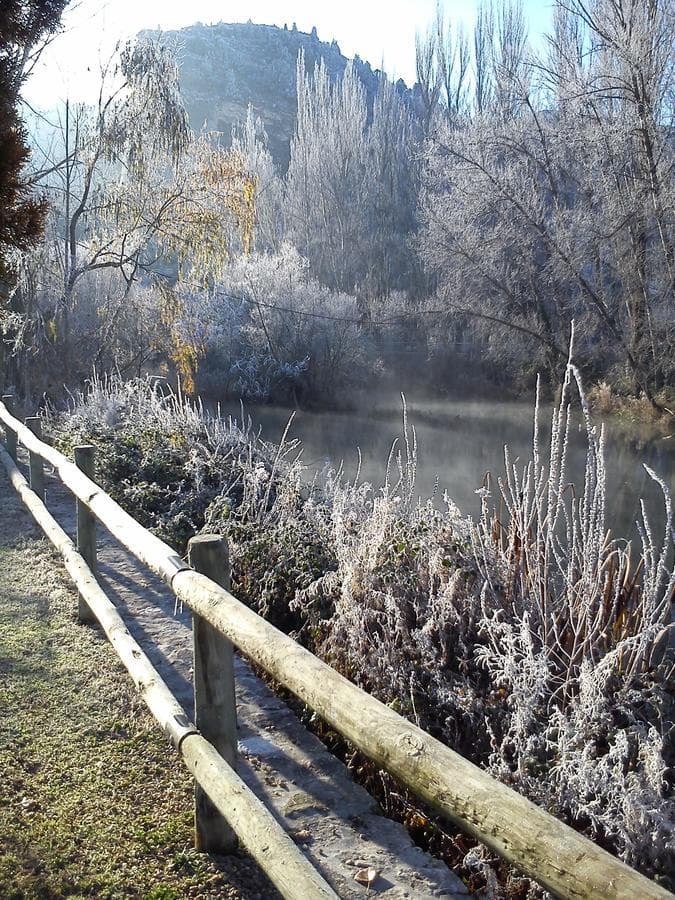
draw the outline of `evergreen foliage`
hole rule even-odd
[[[18,106],[21,86],[33,61],[37,44],[57,28],[61,14],[69,0],[4,0],[0,9],[0,286],[4,281],[7,288],[13,263],[13,251],[24,250],[36,241],[41,233],[45,211],[44,202],[34,197],[30,187],[24,179],[23,171],[30,154]]]

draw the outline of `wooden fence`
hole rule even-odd
[[[81,619],[95,615],[133,678],[149,708],[179,750],[196,780],[196,841],[204,849],[228,849],[238,837],[286,898],[319,898],[336,896],[267,810],[236,775],[236,719],[232,659],[233,645],[298,697],[357,748],[457,826],[485,844],[557,896],[565,898],[624,898],[628,900],[674,899],[672,894],[643,876],[368,695],[237,600],[228,590],[225,542],[218,536],[201,536],[190,542],[189,564],[127,514],[92,479],[92,448],[75,448],[76,465],[40,439],[38,419],[23,424],[10,413],[8,397],[3,397],[0,413],[7,448],[0,456],[16,489],[51,541],[58,547],[79,590]],[[177,598],[193,611],[195,659],[195,725],[190,721],[128,631],[95,579],[94,516],[129,551],[165,581]],[[44,507],[43,463],[48,462],[77,499],[79,552]],[[18,441],[28,450],[32,491],[16,466]]]

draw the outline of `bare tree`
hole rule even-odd
[[[492,44],[492,62],[496,112],[503,118],[512,118],[518,114],[524,97],[529,94],[529,67],[527,57],[527,31],[523,7],[521,0],[499,4],[497,13],[493,17],[496,26]]]
[[[268,139],[264,124],[260,118],[254,116],[252,108],[249,104],[246,121],[233,128],[231,149],[241,158],[245,169],[255,180],[255,223],[252,249],[277,251],[283,240],[283,182],[268,148]]]
[[[454,28],[452,21],[446,21],[442,5],[438,2],[434,21],[425,34],[417,33],[415,42],[417,83],[416,88],[422,107],[422,126],[425,136],[432,132],[436,118],[441,115],[454,123],[469,112],[469,83],[470,53],[468,36],[461,24]]]
[[[332,83],[323,63],[311,75],[305,71],[302,55],[298,64],[298,118],[287,176],[284,208],[285,234],[310,261],[315,275],[335,290],[354,291],[368,297],[409,276],[413,258],[405,242],[414,224],[415,170],[411,163],[415,132],[412,118],[392,83],[382,74],[370,116],[365,91],[353,67],[349,65],[340,81]]]
[[[499,61],[488,80],[494,93],[489,116],[485,111],[459,132],[444,129],[428,155],[422,254],[437,276],[446,307],[485,325],[485,340],[498,356],[519,345],[522,360],[541,358],[555,375],[563,363],[571,318],[584,323],[578,350],[595,373],[605,372],[615,363],[626,366],[635,389],[650,398],[666,378],[673,338],[673,177],[672,112],[673,20],[657,2],[625,3],[600,0],[592,6],[559,4],[547,59],[541,62],[542,84],[532,84],[523,65],[523,32],[519,17],[503,14],[497,20],[494,58]]]
[[[174,54],[159,41],[129,45],[101,68],[100,92],[95,107],[66,107],[53,158],[41,161],[41,185],[49,197],[51,208],[45,246],[25,260],[24,304],[33,313],[22,333],[24,353],[17,356],[19,362],[39,344],[50,363],[53,380],[77,383],[92,370],[120,362],[109,352],[122,344],[120,330],[129,324],[128,310],[138,279],[164,273],[173,276],[185,263],[199,278],[216,271],[227,262],[233,221],[242,225],[242,243],[249,243],[254,199],[253,183],[245,175],[240,157],[215,145],[206,134],[195,139],[188,131],[186,115],[180,98]],[[109,273],[109,277],[96,279],[99,273]],[[96,295],[94,287],[106,289]]]
[[[480,114],[487,111],[491,106],[493,94],[493,85],[491,59],[491,52],[494,30],[492,5],[481,1],[478,6],[473,36],[475,109]]]
[[[613,242],[621,242],[623,257],[618,271],[629,320],[629,350],[648,378],[658,384],[663,360],[658,348],[663,336],[659,321],[672,316],[675,293],[675,221],[673,215],[673,91],[675,68],[675,8],[671,0],[643,0],[634,3],[623,0],[599,0],[591,4],[575,1],[562,7],[586,33],[590,60],[581,78],[582,115],[592,122],[598,139],[606,148],[605,158],[612,176],[612,189],[623,218],[617,224]],[[571,67],[569,50],[575,47],[567,42],[566,69]],[[555,85],[560,89],[561,78],[550,68]],[[563,107],[571,92],[567,89]]]
[[[426,34],[416,33],[415,41],[416,59],[416,88],[421,102],[422,110],[423,132],[428,135],[431,131],[432,126],[439,103],[443,81],[443,75],[438,66],[438,47],[439,37],[437,29],[432,26],[427,30]]]

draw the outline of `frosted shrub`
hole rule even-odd
[[[308,370],[309,357],[291,362],[280,361],[268,354],[251,354],[245,358],[239,359],[232,363],[229,370],[229,378],[233,380],[232,389],[238,396],[259,402],[263,402],[271,397],[280,383],[292,388],[300,385],[303,374]]]
[[[489,489],[482,489],[482,516],[474,527],[446,500],[445,508],[414,501],[415,432],[398,458],[399,481],[393,487],[388,477],[379,493],[368,484],[342,483],[336,475],[326,481],[324,502],[308,508],[323,542],[333,548],[337,566],[296,597],[295,604],[320,603],[331,612],[316,644],[319,652],[358,683],[549,810],[572,822],[646,872],[671,877],[674,824],[668,779],[672,764],[673,666],[670,606],[674,585],[671,503],[663,484],[667,523],[658,541],[643,516],[641,561],[632,565],[630,544],[609,539],[605,521],[604,434],[592,425],[576,369],[568,367],[561,403],[552,416],[550,457],[541,457],[537,404],[532,460],[519,468],[505,452],[506,472],[498,485],[505,516],[500,520],[492,510]],[[571,393],[576,384],[589,447],[584,483],[578,498],[567,479],[567,445],[572,424]]]
[[[610,539],[605,520],[604,432],[592,425],[577,370],[569,365],[559,406],[553,414],[549,460],[540,459],[538,420],[536,416],[532,460],[520,469],[505,455],[506,475],[498,484],[508,517],[500,523],[484,498],[482,516],[474,532],[475,555],[486,589],[482,596],[476,661],[489,673],[494,689],[503,692],[506,706],[488,720],[492,746],[488,764],[493,772],[543,805],[581,825],[618,850],[627,861],[649,871],[665,871],[673,849],[673,807],[667,802],[668,748],[672,754],[672,696],[673,656],[667,645],[674,626],[669,624],[675,577],[672,567],[672,510],[665,486],[666,522],[664,534],[657,542],[643,513],[641,562],[636,568],[631,563],[631,544]],[[576,384],[589,446],[582,494],[577,497],[566,477],[566,452],[572,420],[571,393]]]
[[[177,327],[186,342],[201,348],[205,358],[201,365],[201,385],[213,392],[231,391],[245,398],[261,401],[273,398],[285,400],[299,397],[333,399],[361,381],[374,363],[367,338],[361,331],[359,323],[360,313],[355,296],[330,290],[310,277],[308,262],[291,245],[284,245],[277,253],[259,253],[234,258],[213,290],[199,290],[193,285],[178,286],[181,312]]]
[[[532,460],[517,466],[505,453],[506,472],[498,484],[504,515],[496,517],[488,485],[481,489],[483,511],[477,524],[463,518],[450,499],[421,501],[415,496],[416,440],[404,410],[403,440],[393,447],[381,488],[328,471],[308,485],[296,444],[285,433],[278,447],[261,441],[248,425],[217,418],[148,381],[93,383],[87,396],[76,399],[69,416],[51,419],[52,432],[63,447],[88,439],[99,446],[99,468],[105,487],[143,522],[182,549],[190,536],[202,528],[228,535],[236,595],[364,688],[507,783],[593,837],[646,873],[672,879],[673,813],[669,794],[673,768],[673,628],[669,619],[674,586],[672,509],[665,487],[666,526],[657,537],[643,515],[640,559],[632,563],[630,544],[610,539],[605,524],[604,434],[592,425],[576,369],[569,365],[561,400],[552,417],[550,453],[543,459],[536,406]],[[584,482],[577,494],[567,480],[567,446],[574,422],[571,399],[576,385],[589,448]],[[473,854],[468,862],[480,870],[482,856]]]
[[[107,491],[145,524],[183,550],[189,538],[203,527],[216,509],[223,518],[232,510],[241,507],[251,519],[262,519],[261,506],[272,506],[284,495],[296,487],[300,479],[291,475],[294,462],[287,458],[296,446],[293,441],[280,448],[262,441],[247,422],[210,415],[202,406],[170,391],[163,381],[150,378],[124,382],[116,378],[92,381],[86,394],[75,397],[68,416],[49,415],[48,425],[57,443],[67,452],[76,442],[89,441],[97,445],[100,477]],[[269,483],[261,491],[258,483],[265,479]]]
[[[456,746],[460,746],[482,718],[482,702],[470,672],[480,589],[471,549],[469,524],[447,498],[443,509],[437,509],[432,502],[417,503],[413,497],[416,447],[413,429],[405,428],[403,452],[392,453],[399,475],[394,484],[389,474],[379,492],[368,484],[344,483],[334,474],[325,483],[323,500],[307,510],[322,541],[333,549],[337,566],[295,599],[296,604],[311,604],[319,600],[332,611],[318,642],[318,651],[353,678],[356,682]]]

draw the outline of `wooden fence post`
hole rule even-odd
[[[233,651],[232,644],[201,617],[193,614],[194,679],[195,723],[200,732],[216,749],[232,768],[236,770],[237,734]],[[195,783],[195,848],[202,851],[228,853],[237,847],[236,835],[213,805],[200,786]],[[194,569],[228,590],[230,585],[227,541],[219,535],[205,534],[189,540],[188,560]]]
[[[41,501],[45,501],[44,465],[42,457],[37,453],[29,450],[29,461],[30,487],[34,491]],[[35,436],[38,440],[42,440],[42,435],[41,420],[39,416],[34,416],[25,418],[25,424]]]
[[[17,463],[17,435],[6,423],[4,426],[6,438],[6,443],[7,451],[14,462]],[[2,401],[10,414],[14,416],[14,410],[13,395],[9,394],[2,395]]]
[[[96,518],[81,500],[77,498],[76,503],[77,533],[77,549],[94,575],[96,574],[97,560],[96,537]],[[82,445],[74,447],[74,460],[79,469],[88,477],[93,480],[95,476],[95,447],[91,445]],[[92,624],[97,621],[90,609],[83,595],[79,592],[78,609],[78,620],[84,624]]]

